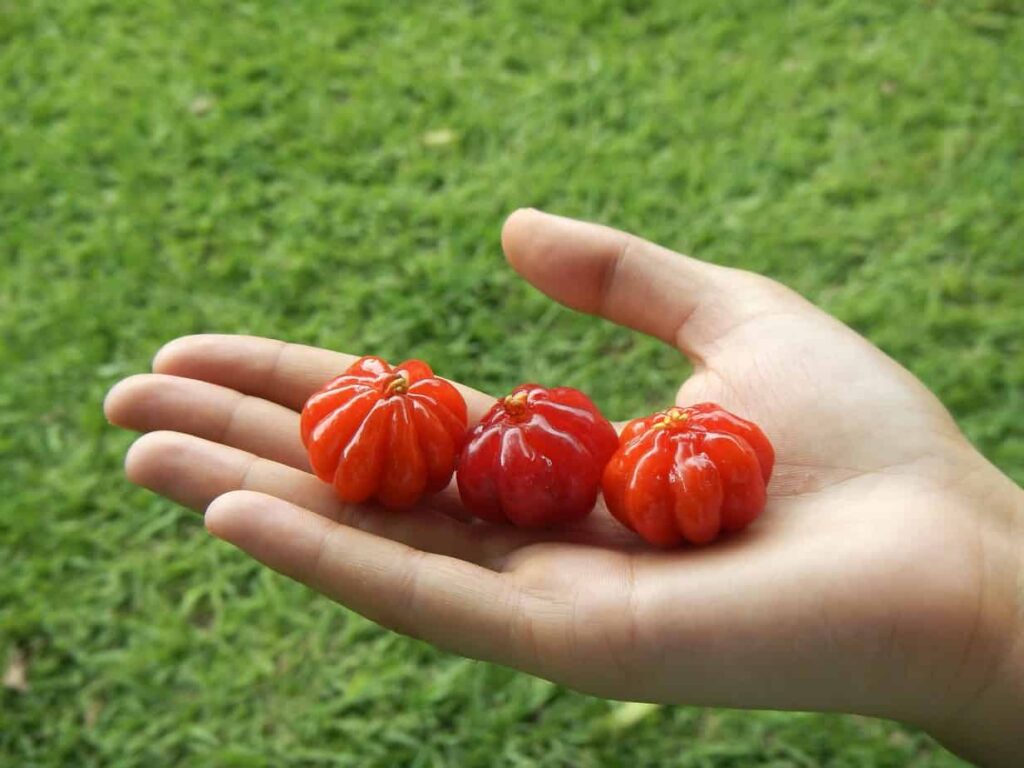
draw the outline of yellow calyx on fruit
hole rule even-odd
[[[515,417],[522,416],[526,411],[526,403],[528,395],[527,391],[521,390],[505,397],[502,401],[502,406],[509,415]]]
[[[651,429],[666,429],[684,424],[689,418],[689,413],[678,407],[672,407],[665,412],[659,419],[652,424]]]
[[[384,386],[384,395],[387,396],[405,394],[409,388],[409,381],[403,374],[398,373]]]

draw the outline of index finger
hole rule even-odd
[[[202,380],[275,402],[298,411],[309,397],[329,380],[343,372],[356,360],[357,356],[284,341],[245,335],[201,334],[178,338],[163,346],[152,361],[154,372]],[[494,398],[453,381],[466,400],[471,423],[477,421],[494,402]]]

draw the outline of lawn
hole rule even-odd
[[[982,451],[1019,482],[1024,482],[1024,10],[1017,0],[653,2],[287,2],[0,0],[0,666],[27,666],[27,690],[11,677],[0,691],[0,764],[7,766],[109,765],[352,766],[960,766],[920,732],[863,717],[639,707],[599,701],[502,669],[456,658],[390,634],[264,569],[204,533],[199,517],[124,482],[120,463],[132,437],[108,427],[99,408],[105,391],[120,377],[144,369],[162,341],[201,331],[252,333],[389,357],[421,356],[447,375],[496,393],[526,379],[585,387],[614,418],[667,402],[684,367],[675,353],[617,327],[555,307],[513,275],[501,259],[498,233],[506,212],[524,204],[605,222],[715,262],[761,271],[786,282],[865,334],[917,374],[939,395]]]

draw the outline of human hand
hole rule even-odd
[[[458,653],[505,664],[593,694],[615,698],[737,707],[845,711],[899,718],[923,726],[966,755],[998,762],[1024,750],[1019,720],[1024,700],[1024,493],[972,449],[944,408],[911,374],[848,328],[784,287],[758,275],[702,263],[607,228],[524,210],[510,216],[502,237],[508,260],[525,278],[557,301],[656,336],[688,355],[696,369],[677,392],[677,404],[713,400],[762,426],[777,448],[767,510],[748,531],[706,549],[652,551],[610,518],[603,505],[578,526],[555,532],[529,532],[467,522],[451,489],[407,514],[343,505],[310,472],[296,425],[305,398],[354,359],[348,355],[251,337],[199,336],[173,341],[156,355],[153,374],[128,378],[110,391],[105,408],[112,423],[146,432],[127,454],[129,479],[206,513],[208,530],[273,567],[386,626]],[[472,419],[483,413],[493,398],[464,388]]]

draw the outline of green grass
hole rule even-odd
[[[526,378],[585,387],[616,418],[666,401],[684,367],[674,354],[630,333],[552,306],[509,272],[500,256],[498,232],[505,213],[525,204],[610,223],[707,259],[769,273],[798,289],[880,344],[935,389],[979,448],[1019,482],[1024,481],[1024,10],[1017,1],[664,2],[262,3],[81,0],[0,0],[0,665],[17,649],[28,654],[29,691],[0,690],[0,763],[7,765],[526,766],[950,766],[958,763],[922,734],[880,721],[844,716],[625,708],[391,636],[208,538],[196,516],[125,483],[119,465],[131,437],[107,427],[99,408],[104,391],[119,377],[142,370],[163,340],[198,331],[257,333],[352,351],[423,356],[446,374],[496,393]]]

